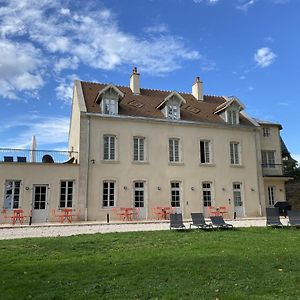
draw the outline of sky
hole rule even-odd
[[[252,117],[282,124],[281,135],[294,158],[300,161],[299,115],[300,107],[300,16],[300,0],[99,0],[95,1],[39,0],[0,0],[0,148],[29,148],[32,136],[36,136],[38,149],[66,149],[67,145],[73,84],[75,79],[128,86],[132,68],[136,66],[141,75],[141,87],[182,92],[190,92],[196,76],[200,76],[204,84],[204,93],[210,95],[237,96],[246,107],[246,113]]]

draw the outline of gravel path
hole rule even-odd
[[[14,239],[34,237],[46,237],[69,236],[83,234],[105,233],[118,232],[148,231],[163,230],[169,230],[169,222],[160,222],[130,223],[132,224],[125,223],[111,224],[91,222],[82,222],[68,225],[64,224],[50,223],[46,224],[28,225],[0,225],[0,240],[9,239]],[[225,221],[236,227],[249,227],[253,226],[262,227],[266,226],[266,222],[264,218],[256,218],[254,219],[248,219],[229,221]],[[287,226],[287,219],[283,218],[281,220],[282,224]],[[189,222],[185,222],[186,227],[189,228]]]

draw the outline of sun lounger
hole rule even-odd
[[[289,223],[290,225],[295,227],[300,228],[300,211],[288,211]]]
[[[210,224],[207,224],[205,221],[203,214],[204,213],[191,213],[192,221],[191,225],[190,223],[190,229],[193,225],[194,226],[198,228],[209,229],[213,228],[214,227]]]
[[[276,227],[283,227],[283,224],[281,223],[280,218],[279,209],[276,207],[272,208],[266,208],[266,218],[267,216],[266,224],[267,226]]]
[[[222,216],[211,216],[212,225],[217,228],[228,229],[230,228],[231,230],[233,227],[233,225],[226,223],[225,222]]]
[[[170,231],[172,228],[179,229],[185,229],[185,225],[183,224],[182,215],[181,213],[177,214],[177,213],[173,214],[170,214]]]

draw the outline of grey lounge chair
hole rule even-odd
[[[289,223],[290,225],[295,227],[300,228],[300,211],[289,211],[287,212],[289,219]]]
[[[266,208],[266,218],[267,216],[266,224],[267,226],[276,227],[283,227],[283,225],[280,220],[279,208],[277,207],[273,207],[275,208]]]
[[[233,225],[226,223],[225,222],[222,216],[211,216],[212,225],[219,229],[219,228],[228,229],[232,229],[233,227]]]
[[[26,162],[26,157],[20,156],[22,157],[18,156],[17,157],[17,162]]]
[[[13,162],[13,156],[4,156],[4,162]]]
[[[193,225],[194,226],[198,228],[208,229],[212,229],[214,227],[210,224],[207,224],[205,221],[203,214],[204,213],[191,213],[192,221],[191,225],[190,223],[190,229]]]
[[[170,214],[170,231],[172,228],[179,229],[184,229],[186,228],[184,224],[183,223],[182,215],[180,212],[179,214],[175,213],[176,214]]]

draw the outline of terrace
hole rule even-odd
[[[72,151],[67,151],[45,150],[38,150],[18,149],[4,148],[0,148],[0,163],[54,163],[58,164],[69,163],[78,164],[78,152]]]

